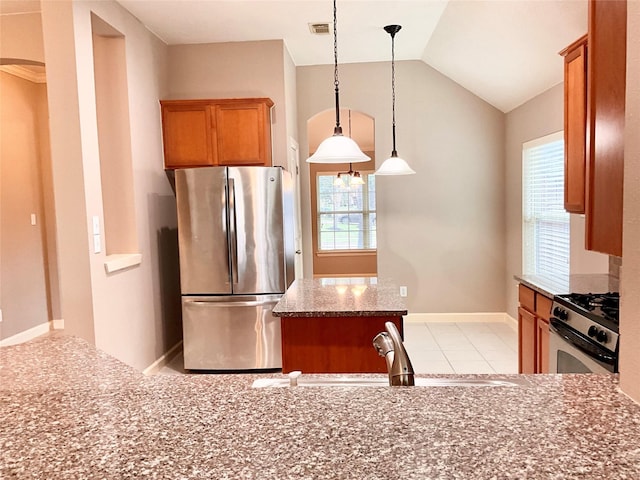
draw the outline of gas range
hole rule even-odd
[[[563,336],[568,342],[571,338],[574,344],[584,352],[610,365],[617,371],[617,363],[619,343],[619,295],[616,291],[606,293],[577,293],[555,296],[552,308],[551,326],[558,330],[566,332]]]

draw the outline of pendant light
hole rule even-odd
[[[335,108],[336,112],[336,123],[333,135],[322,141],[313,155],[306,160],[310,163],[348,163],[365,162],[371,159],[362,152],[355,141],[348,137],[343,136],[340,124],[339,95],[338,65],[337,50],[337,13],[336,0],[333,0],[334,61]]]
[[[403,175],[414,174],[416,173],[402,158],[398,157],[396,147],[396,133],[395,129],[396,125],[395,116],[395,70],[394,41],[395,35],[402,27],[399,25],[388,25],[384,27],[386,32],[390,34],[392,42],[392,60],[391,64],[392,68],[392,133],[393,147],[391,155],[387,160],[386,159],[375,173],[375,175]]]

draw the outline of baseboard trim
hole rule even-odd
[[[46,322],[19,333],[7,338],[0,341],[0,347],[15,345],[28,341],[45,334],[51,330],[51,322]]]
[[[182,340],[181,340],[173,346],[169,350],[150,365],[142,371],[144,375],[153,375],[155,374],[172,360],[175,355],[182,346]]]
[[[515,318],[511,317],[508,313],[505,313],[505,323],[509,324],[513,329],[517,331],[518,329],[518,322]]]
[[[51,321],[52,325],[52,328],[55,330],[64,330],[64,319],[55,319]]]
[[[513,328],[517,329],[517,321],[504,312],[475,312],[471,313],[411,313],[403,317],[405,323],[422,323],[427,322],[434,323],[451,322],[455,323],[474,322],[503,322],[508,324]]]

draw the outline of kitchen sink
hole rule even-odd
[[[274,378],[258,379],[253,382],[252,388],[290,387],[303,387],[389,387],[389,377],[332,376],[296,376],[289,378]],[[527,382],[523,379],[495,379],[473,378],[432,377],[428,378],[422,377],[415,377],[415,387],[508,387],[521,386]]]

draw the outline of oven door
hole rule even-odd
[[[616,360],[614,355],[583,337],[583,336],[556,319],[552,318],[550,322],[549,353],[549,372],[554,373],[614,373],[616,369]]]

